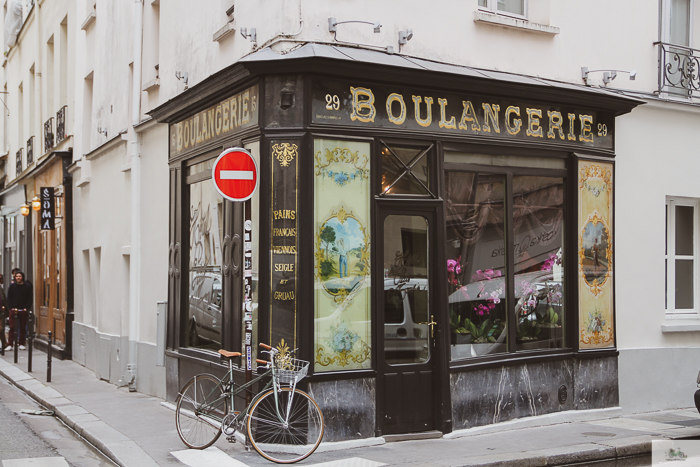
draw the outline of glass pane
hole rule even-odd
[[[191,176],[203,172],[207,172],[211,173],[216,158],[212,158],[202,162],[192,165],[188,167],[188,175]]]
[[[487,5],[487,0],[478,0],[478,5],[484,7],[488,6]]]
[[[55,231],[56,240],[55,249],[55,263],[56,291],[56,300],[55,307],[60,310],[61,306],[61,277],[60,273],[61,265],[61,230],[58,226]]]
[[[50,264],[49,247],[49,231],[44,231],[46,232],[42,232],[42,242],[43,274],[43,287],[44,291],[43,304],[44,308],[49,306],[50,292]]]
[[[430,188],[429,183],[429,168],[428,153],[423,153],[427,148],[416,149],[414,148],[404,148],[391,146],[391,149],[383,146],[382,153],[382,192],[390,194],[412,194],[427,195],[431,193],[425,188]]]
[[[564,230],[564,184],[561,178],[529,176],[513,176],[513,214],[515,281],[515,309],[518,327],[516,333],[517,350],[529,350],[543,348],[560,348],[564,346],[563,330],[564,320],[563,234]],[[592,269],[599,274],[607,267],[606,238],[594,239]]]
[[[507,328],[505,268],[506,261],[504,227],[505,176],[501,175],[492,175],[461,172],[445,172],[446,201],[446,229],[447,235],[446,250],[448,282],[447,286],[451,334],[451,359],[468,358],[507,351]]]
[[[669,38],[671,43],[676,45],[689,46],[689,34],[690,0],[671,0],[670,23],[670,31]]]
[[[219,195],[211,181],[209,180],[190,185],[190,211],[189,288],[189,309],[185,329],[186,333],[185,346],[219,350],[221,345],[222,295],[221,278],[223,227],[223,198]]]
[[[524,15],[524,0],[498,0],[498,10],[517,14]]]
[[[393,215],[386,218],[384,224],[384,312],[385,316],[384,349],[386,362],[393,365],[427,362],[430,357],[430,317],[428,277],[429,258],[428,253],[428,223],[425,218],[418,216],[403,216]]]
[[[566,160],[562,158],[541,157],[508,155],[486,154],[451,152],[445,151],[444,158],[445,162],[474,164],[505,167],[524,167],[541,168],[562,169],[566,168]]]
[[[669,213],[669,209],[668,203],[665,207],[665,221],[666,219],[665,226],[665,253],[663,254],[667,255],[668,253],[668,227],[669,221],[668,217]]]
[[[691,206],[677,206],[675,208],[675,229],[676,255],[693,255],[694,253],[693,245],[694,231],[694,225],[693,221],[694,217],[694,208]]]
[[[694,295],[693,284],[694,280],[693,276],[694,264],[693,260],[676,260],[676,293],[675,306],[676,310],[685,309],[694,309]]]

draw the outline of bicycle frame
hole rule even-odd
[[[283,418],[279,411],[278,392],[281,384],[277,381],[275,365],[271,364],[269,368],[264,373],[257,376],[252,380],[241,385],[235,385],[234,378],[234,370],[232,361],[229,358],[229,369],[226,374],[212,390],[210,393],[205,395],[205,400],[208,400],[217,394],[221,394],[213,399],[208,405],[216,405],[220,402],[228,398],[230,403],[231,412],[235,413],[234,407],[235,397],[247,390],[255,384],[264,379],[271,376],[271,378],[259,392],[253,396],[250,403],[241,411],[235,417],[234,422],[238,422],[241,416],[247,416],[251,408],[258,399],[272,386],[274,392],[275,410],[278,417],[281,422],[287,424],[290,415],[293,398],[289,398],[286,418]],[[209,420],[210,416],[201,418],[207,423],[217,428],[224,429],[223,423],[225,417],[220,419],[213,419],[217,422],[216,424]],[[291,385],[292,391],[296,386],[296,382]],[[194,415],[199,416],[196,412]]]

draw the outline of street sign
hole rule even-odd
[[[218,192],[225,198],[232,201],[246,201],[252,197],[257,187],[258,181],[258,173],[256,163],[252,156],[247,150],[239,148],[231,148],[222,152],[215,162],[212,171],[212,178]]]
[[[40,194],[41,205],[40,216],[40,230],[55,230],[55,204],[54,187],[40,187]]]

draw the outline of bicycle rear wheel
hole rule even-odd
[[[257,452],[267,459],[277,463],[293,463],[304,459],[314,452],[320,443],[323,436],[324,424],[320,409],[315,401],[306,393],[297,389],[283,388],[278,392],[276,405],[274,389],[269,390],[255,401],[248,414],[247,427],[248,435],[252,445]]]
[[[206,374],[196,376],[185,385],[178,396],[176,410],[176,424],[178,433],[184,444],[193,449],[203,449],[212,445],[221,436],[221,422],[228,412],[228,399],[223,392],[220,380],[214,376]]]

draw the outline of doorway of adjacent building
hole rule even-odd
[[[34,227],[39,233],[34,237],[39,239],[35,264],[37,282],[34,286],[35,290],[35,302],[34,307],[37,323],[37,334],[43,338],[48,339],[48,332],[52,331],[52,338],[60,346],[66,346],[66,328],[65,321],[67,306],[67,292],[65,280],[65,249],[64,226],[62,216],[62,199],[57,196],[55,230],[40,230],[38,225]]]
[[[436,400],[440,394],[437,374],[438,348],[436,340],[439,317],[434,302],[437,294],[433,286],[436,264],[433,245],[435,241],[436,212],[432,208],[415,209],[415,204],[402,202],[391,202],[379,208],[380,254],[384,269],[378,304],[380,328],[377,333],[381,341],[379,348],[380,390],[379,398],[381,419],[379,425],[383,434],[393,434],[428,431],[437,428]]]

